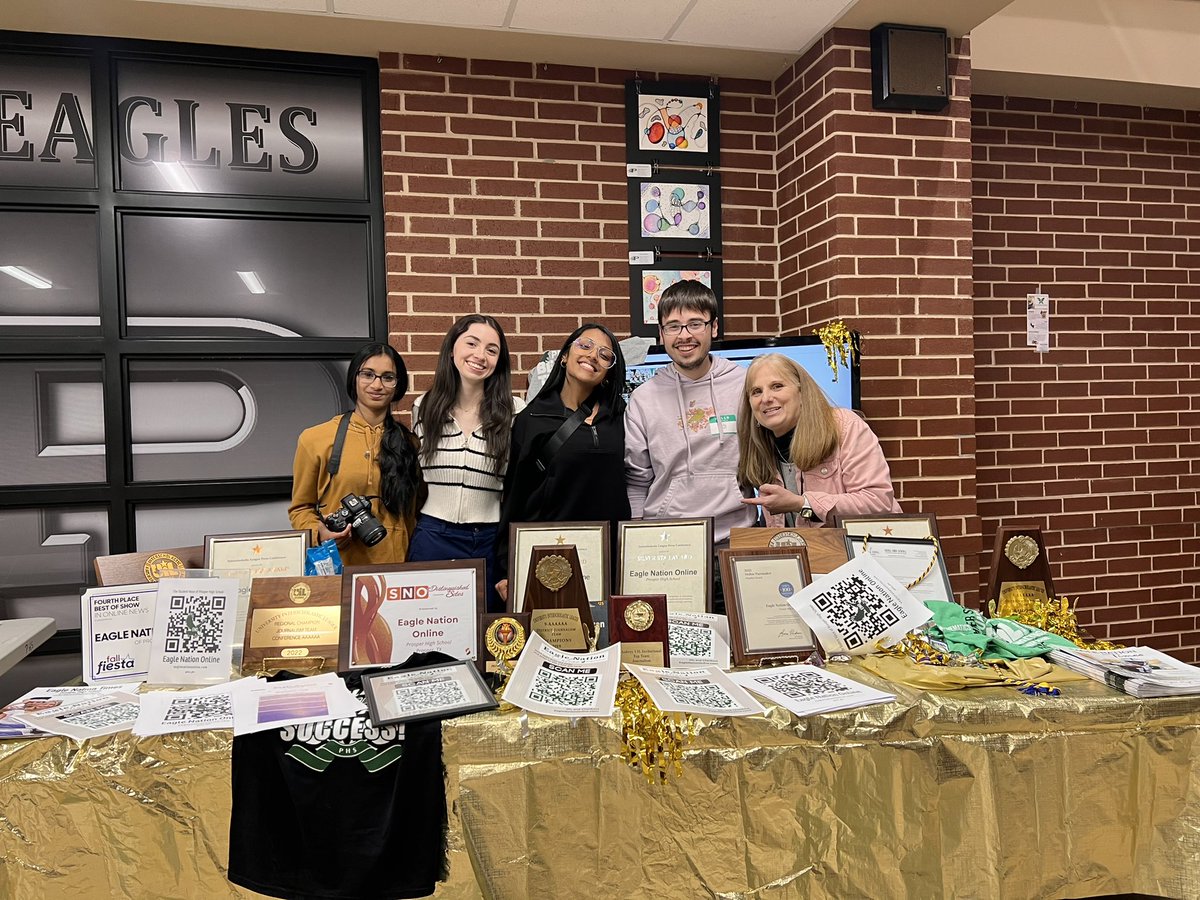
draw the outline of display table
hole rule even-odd
[[[4,674],[39,647],[56,632],[55,620],[47,617],[26,618],[0,620],[0,675]]]
[[[1063,698],[1032,698],[1005,687],[933,695],[895,687],[895,703],[798,720],[774,708],[767,717],[718,721],[703,728],[686,754],[683,777],[652,786],[622,762],[620,735],[609,722],[487,713],[450,721],[444,725],[444,752],[450,801],[449,878],[438,897],[906,897],[1046,898],[1134,892],[1177,898],[1200,898],[1200,698],[1136,701],[1090,683],[1065,687]],[[128,733],[78,746],[64,739],[0,743],[0,897],[128,896],[134,898],[248,896],[224,880],[229,804],[229,732],[202,732],[135,741]],[[887,684],[856,668],[852,676],[878,687]]]

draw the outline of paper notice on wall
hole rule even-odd
[[[1032,346],[1040,353],[1047,352],[1049,347],[1049,296],[1040,292],[1027,294],[1027,345]]]

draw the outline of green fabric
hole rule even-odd
[[[1073,643],[1057,635],[1007,619],[985,617],[977,611],[966,608],[956,603],[941,601],[926,601],[925,605],[934,617],[927,631],[930,639],[943,641],[952,652],[975,653],[985,658],[1014,659],[1041,656],[1053,649],[1062,647],[1073,648]]]

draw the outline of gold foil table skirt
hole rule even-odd
[[[619,732],[609,722],[567,720],[488,714],[453,720],[444,725],[444,754],[466,844],[483,895],[492,898],[959,898],[1048,898],[1136,892],[1175,898],[1200,898],[1200,698],[1139,701],[1091,683],[1064,686],[1062,698],[1028,697],[1011,688],[987,688],[941,694],[917,692],[885,682],[856,667],[834,666],[834,670],[897,694],[895,703],[800,720],[773,707],[768,717],[718,720],[704,728],[685,754],[683,776],[656,787],[622,762]]]
[[[442,898],[788,898],[1047,898],[1130,892],[1200,900],[1200,698],[1136,701],[1095,684],[1066,685],[1060,698],[1029,698],[1007,687],[927,694],[888,684],[857,668],[834,669],[898,694],[895,703],[798,720],[774,708],[768,716],[707,724],[685,754],[683,778],[653,786],[621,760],[621,741],[614,723],[489,713],[453,720],[443,726],[449,814],[449,879],[436,893]],[[0,742],[0,898],[214,898],[255,896],[227,883],[230,732],[218,730],[137,740],[127,733],[79,745],[63,738]]]

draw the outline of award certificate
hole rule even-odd
[[[739,598],[738,623],[741,627],[741,649],[747,654],[758,655],[804,648],[810,650],[815,646],[810,630],[787,600],[804,587],[804,574],[798,558],[793,556],[775,557],[746,557],[732,560],[732,572]]]
[[[934,539],[900,538],[847,534],[846,545],[851,559],[867,554],[879,562],[890,575],[920,601],[932,600],[954,602],[954,597],[939,545]]]
[[[460,560],[443,562],[370,565],[346,567],[342,581],[341,666],[348,669],[360,669],[405,662],[412,653],[437,651],[457,659],[480,661],[478,627],[484,608],[484,564],[482,560]]]
[[[619,543],[618,594],[666,594],[669,612],[707,612],[711,605],[712,579],[712,519],[705,518],[690,520],[649,520],[621,522],[619,526]]]
[[[90,685],[144,681],[148,673],[152,636],[158,592],[157,584],[138,584],[126,586],[101,587],[86,590],[81,598],[83,681]]]

